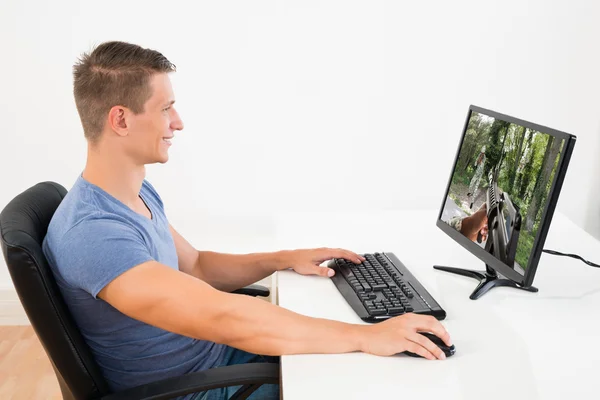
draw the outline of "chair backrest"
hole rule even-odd
[[[64,301],[48,263],[42,251],[42,242],[46,234],[51,219],[67,192],[65,188],[55,182],[42,182],[28,189],[14,198],[0,214],[0,243],[12,280],[25,311],[53,366],[65,399],[96,399],[110,392],[107,384],[87,345],[80,333]]]

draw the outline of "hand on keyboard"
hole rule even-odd
[[[337,258],[341,258],[357,264],[359,264],[365,260],[365,258],[351,251],[342,249],[324,248],[307,249],[284,251],[280,253],[283,259],[281,265],[285,268],[291,268],[296,272],[305,275],[333,276],[335,272],[330,268],[319,266],[325,261]]]
[[[430,340],[417,332],[430,332],[442,339],[448,346],[452,345],[449,334],[441,323],[435,318],[431,316],[412,314],[404,314],[373,325],[363,326],[363,331],[361,347],[362,351],[371,354],[384,356],[388,356],[408,351],[419,355],[430,360],[437,359],[446,359],[442,350]]]

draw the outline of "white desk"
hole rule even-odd
[[[404,356],[379,357],[361,353],[330,355],[298,355],[282,357],[283,396],[285,400],[308,399],[373,399],[377,398],[444,399],[587,399],[600,397],[600,271],[574,259],[543,254],[534,282],[540,293],[533,294],[510,288],[495,288],[474,302],[468,298],[477,284],[476,280],[433,270],[434,264],[484,270],[484,264],[450,239],[435,226],[437,211],[348,214],[290,214],[278,217],[276,237],[280,248],[343,247],[359,252],[394,251],[448,313],[444,321],[458,352],[446,361],[431,361]],[[302,276],[290,271],[278,272],[278,301],[281,306],[302,314],[360,324],[362,323],[328,278]],[[558,213],[554,219],[544,248],[579,254],[595,262],[600,262],[600,246],[596,240]]]

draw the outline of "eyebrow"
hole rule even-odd
[[[168,102],[163,104],[162,107],[166,107],[171,105],[175,103],[175,100],[172,100]]]

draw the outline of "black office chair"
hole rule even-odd
[[[13,199],[0,214],[0,244],[13,282],[25,311],[53,366],[64,399],[90,400],[95,399],[111,400],[156,399],[167,399],[177,396],[218,388],[242,385],[232,398],[245,399],[263,384],[279,384],[279,365],[270,363],[258,363],[227,366],[170,378],[124,390],[116,393],[111,392],[89,348],[80,333],[64,301],[42,250],[42,242],[54,213],[67,192],[65,188],[55,182],[42,182],[28,189]],[[258,285],[253,285],[235,292],[242,294],[268,296],[270,290]]]

